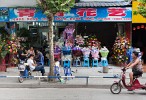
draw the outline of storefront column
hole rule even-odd
[[[132,26],[131,22],[127,23],[126,22],[125,27],[126,36],[130,41],[131,44],[132,42]]]

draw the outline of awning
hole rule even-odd
[[[131,6],[131,2],[126,2],[123,1],[119,2],[80,2],[75,4],[75,7],[80,7],[78,8],[83,7],[118,7],[127,6]]]

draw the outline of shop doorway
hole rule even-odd
[[[61,38],[61,34],[62,36],[64,29],[65,31],[65,27],[58,27],[58,37]]]
[[[113,47],[113,45],[115,41],[117,34],[118,30],[117,23],[113,23],[107,22],[109,23],[78,23],[77,28],[77,33],[82,35],[83,36],[91,36],[96,35],[97,39],[101,42],[101,46],[105,46],[111,51]],[[109,55],[110,57],[110,54]]]
[[[143,53],[142,59],[143,58],[145,65],[146,63],[146,24],[133,24],[132,27],[133,27],[132,34],[132,46],[135,47],[140,48],[140,49]]]

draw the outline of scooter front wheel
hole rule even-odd
[[[117,83],[113,83],[110,88],[110,91],[114,94],[119,94],[120,93],[122,88],[120,84]]]

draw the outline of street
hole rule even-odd
[[[0,100],[104,100],[108,99],[109,100],[136,100],[140,99],[141,100],[145,100],[146,96],[146,91],[138,90],[135,91],[135,93],[128,91],[124,89],[122,90],[121,94],[115,95],[110,93],[109,89],[97,89],[85,88],[87,89],[81,88],[0,88]]]

